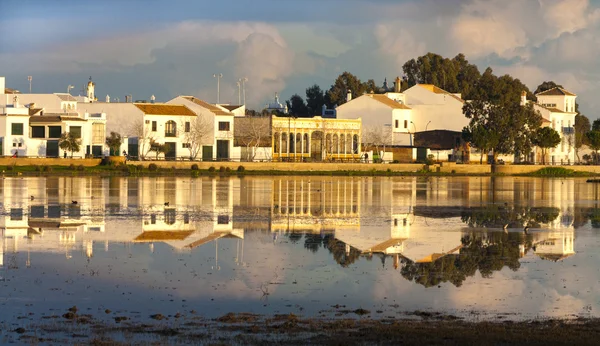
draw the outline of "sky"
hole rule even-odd
[[[248,108],[261,109],[278,92],[282,101],[297,93],[304,97],[306,87],[316,84],[327,90],[339,74],[347,70],[363,80],[373,79],[380,85],[402,75],[402,66],[407,60],[432,52],[450,58],[461,52],[482,71],[489,66],[498,74],[510,74],[534,90],[542,81],[552,80],[578,95],[579,109],[592,120],[599,117],[594,110],[600,106],[600,100],[595,94],[600,82],[600,0],[265,0],[170,0],[105,0],[101,1],[45,0],[0,0],[0,76],[6,76],[7,87],[29,91],[28,75],[32,76],[33,93],[65,92],[69,84],[75,85],[72,94],[78,94],[91,75],[96,84],[96,96],[102,101],[107,94],[122,101],[130,93],[134,100],[156,97],[157,101],[167,101],[178,95],[192,95],[213,103],[217,101],[217,79],[212,75],[221,73],[219,99],[220,103],[239,103],[237,81],[244,76]]]

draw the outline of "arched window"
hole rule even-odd
[[[353,138],[353,150],[354,154],[357,154],[359,150],[359,144],[358,135],[354,135]]]
[[[274,136],[274,153],[279,153],[280,149],[280,144],[279,139],[280,141],[280,137],[279,133],[275,133]]]
[[[289,144],[289,153],[295,153],[295,135],[292,133],[290,133]]]
[[[165,137],[176,137],[176,125],[175,121],[174,121],[170,120],[172,121],[167,121],[165,125]]]

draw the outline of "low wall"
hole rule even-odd
[[[174,167],[180,169],[184,168],[189,169],[193,164],[197,164],[200,170],[206,170],[214,166],[217,170],[221,167],[228,167],[232,170],[236,170],[239,166],[243,166],[246,170],[275,171],[372,171],[370,170],[385,171],[389,170],[403,172],[415,172],[424,168],[424,164],[378,164],[356,163],[309,163],[261,162],[200,162],[178,161],[132,161],[128,164],[140,164],[147,168],[149,164],[153,163],[162,168],[170,168]]]
[[[485,164],[480,165],[478,164],[457,164],[454,162],[444,162],[439,165],[439,171],[445,173],[452,173],[452,172],[460,174],[489,174],[492,172],[491,165]]]
[[[494,173],[510,175],[521,174],[525,174],[535,172],[543,168],[548,167],[559,167],[575,171],[582,172],[588,172],[593,173],[600,174],[600,166],[594,165],[578,165],[556,166],[532,165],[497,165],[492,168]]]
[[[25,157],[21,158],[4,157],[0,159],[0,166],[31,166],[36,165],[59,166],[69,166],[72,164],[77,166],[81,165],[87,167],[97,166],[101,163],[101,159],[67,158],[29,158]]]

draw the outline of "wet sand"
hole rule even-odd
[[[454,316],[437,313],[415,313],[413,317],[405,319],[391,318],[372,319],[364,316],[369,312],[352,311],[355,317],[335,319],[303,318],[294,314],[266,316],[247,313],[230,313],[215,319],[206,319],[193,312],[168,316],[157,314],[138,320],[106,311],[111,320],[68,310],[64,315],[46,316],[42,322],[23,323],[21,327],[12,328],[2,323],[0,343],[82,344],[107,345],[152,344],[241,344],[245,345],[274,344],[363,345],[414,344],[473,345],[491,344],[566,345],[596,345],[600,336],[600,320],[583,318],[572,320],[539,320],[515,322],[503,321],[466,322]]]

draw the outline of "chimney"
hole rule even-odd
[[[13,107],[15,108],[19,108],[19,98],[17,94],[14,94],[13,99]]]
[[[523,90],[521,94],[521,100],[520,104],[521,106],[525,106],[527,103],[527,95],[526,91]]]
[[[394,92],[398,93],[400,92],[401,80],[399,76],[397,76],[395,80],[394,87]]]
[[[348,90],[347,93],[346,102],[348,102],[352,100],[352,94],[351,90]]]
[[[110,103],[110,97],[107,93],[105,100],[106,103]]]

